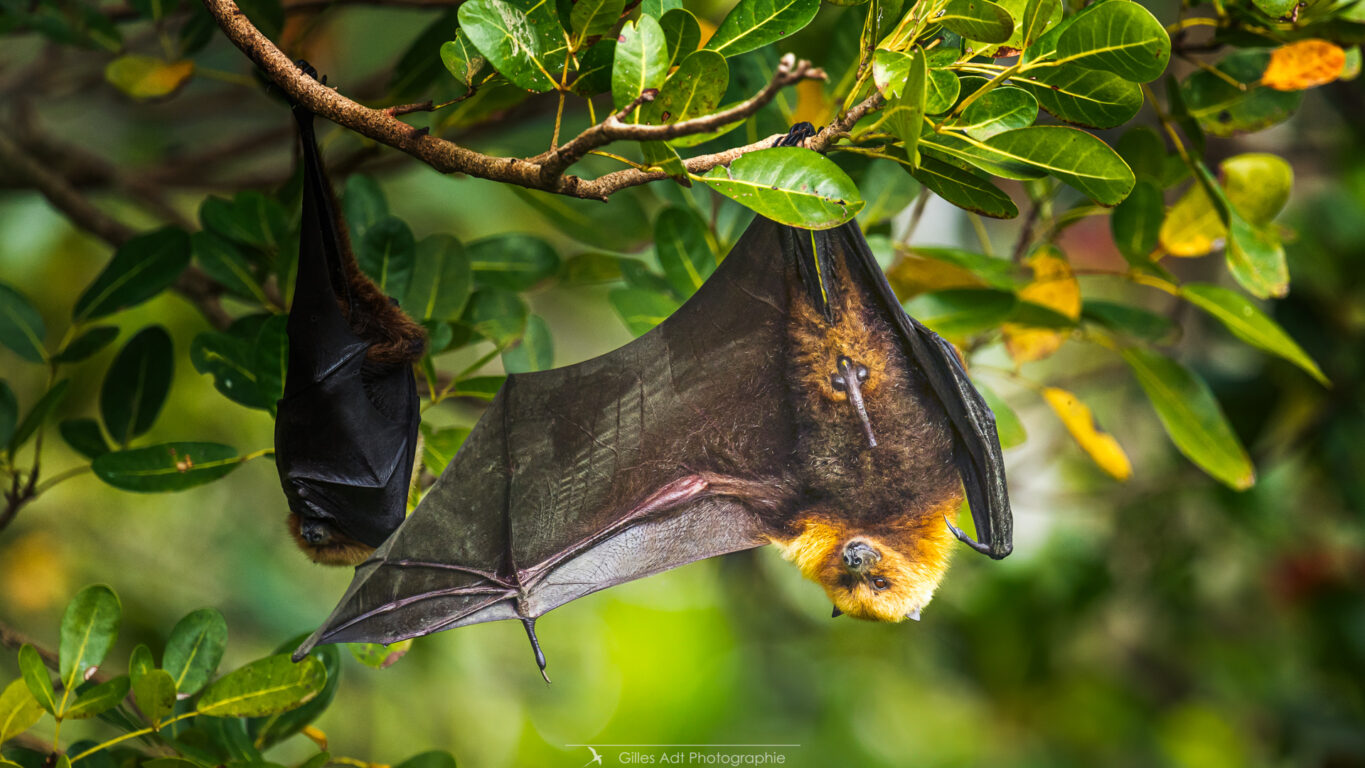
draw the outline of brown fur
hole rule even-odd
[[[355,566],[364,561],[373,553],[374,549],[332,529],[330,538],[322,544],[313,544],[304,539],[301,533],[301,524],[298,515],[292,513],[288,516],[287,524],[292,537],[300,549],[315,563],[332,566]]]

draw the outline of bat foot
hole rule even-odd
[[[976,541],[955,525],[945,516],[944,519],[949,530],[956,538],[970,547],[974,550],[983,554],[991,555],[991,548]]]
[[[547,684],[552,683],[546,672],[547,663],[546,658],[540,646],[535,630],[535,618],[522,618],[522,622],[533,649],[535,659],[541,675]]]

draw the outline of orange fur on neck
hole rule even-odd
[[[374,549],[343,534],[334,531],[330,540],[326,544],[317,545],[309,543],[302,537],[299,516],[291,513],[287,521],[290,532],[296,544],[315,563],[331,566],[355,566],[365,561],[373,553]]]

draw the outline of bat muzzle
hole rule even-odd
[[[850,571],[859,575],[866,575],[881,558],[880,553],[864,541],[856,540],[847,544],[843,553],[843,558],[846,568]]]

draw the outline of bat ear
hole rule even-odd
[[[837,618],[844,614],[837,606],[833,608],[831,618]]]

